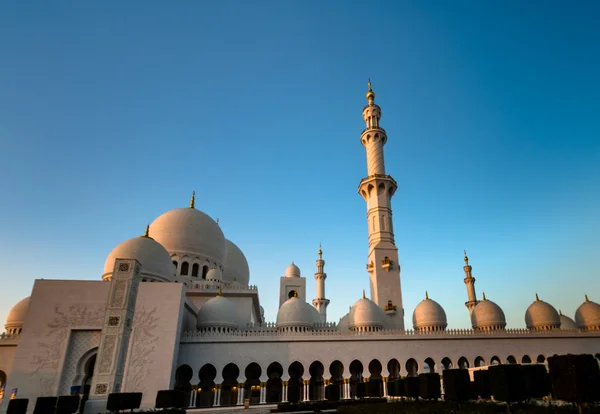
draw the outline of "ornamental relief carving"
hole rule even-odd
[[[116,346],[117,336],[105,336],[104,341],[102,353],[100,359],[99,374],[109,374],[111,369],[112,364]]]
[[[71,327],[97,327],[101,329],[104,318],[104,309],[90,309],[84,304],[74,304],[65,309],[55,306],[53,318],[48,322],[46,332],[37,343],[38,352],[31,355],[30,364],[30,370],[27,374],[34,380],[39,381],[39,388],[40,396],[48,396],[55,395],[58,378],[58,365],[65,347],[69,331]]]
[[[114,282],[114,286],[111,297],[110,306],[113,307],[123,307],[127,285],[127,280],[118,280]]]

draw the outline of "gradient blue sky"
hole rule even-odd
[[[407,326],[426,289],[446,309],[450,328],[469,328],[462,258],[464,249],[468,250],[479,296],[483,290],[506,311],[509,327],[524,327],[524,313],[536,294],[571,316],[586,294],[600,302],[600,29],[597,23],[600,5],[598,1],[371,1],[114,1],[94,2],[66,1],[3,2],[0,8],[0,286],[0,321],[13,304],[30,293],[35,278],[100,279],[106,255],[120,242],[143,233],[145,225],[169,209],[187,206],[192,189],[198,192],[196,207],[219,220],[225,234],[244,250],[268,320],[275,320],[280,276],[293,259],[307,276],[308,298],[315,297],[315,255],[322,241],[326,263],[329,319],[337,321],[369,285],[365,267],[368,244],[364,202],[356,192],[360,179],[366,175],[365,152],[359,141],[367,79],[371,77],[389,137],[385,150],[387,170],[399,183],[393,204]]]

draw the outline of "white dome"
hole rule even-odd
[[[297,297],[294,296],[282,304],[277,314],[276,325],[278,329],[287,328],[313,328],[315,322],[313,310],[315,308]]]
[[[116,259],[136,259],[142,266],[141,277],[161,281],[173,281],[176,269],[167,250],[160,244],[151,238],[143,236],[127,240],[114,248],[105,261],[104,270],[102,277],[103,280],[110,280],[113,272]]]
[[[348,332],[349,330],[349,313],[347,313],[341,318],[337,325],[337,330],[341,332]]]
[[[321,318],[321,314],[319,312],[314,306],[310,305],[312,311],[315,324],[318,324],[323,322]]]
[[[530,305],[526,311],[525,316],[526,327],[529,329],[543,330],[556,329],[560,328],[561,322],[560,315],[553,306],[546,302],[539,299],[536,293],[536,300]]]
[[[223,280],[227,282],[231,282],[235,281],[244,286],[248,286],[250,274],[248,263],[243,253],[238,246],[229,240],[226,240],[227,248],[227,255],[224,263]]]
[[[233,302],[219,294],[219,295],[207,301],[200,309],[197,316],[197,325],[198,329],[202,330],[214,328],[238,329],[241,318]]]
[[[383,310],[374,302],[364,296],[353,305],[349,313],[349,329],[354,330],[377,330],[383,328],[386,316]]]
[[[223,280],[223,275],[219,268],[218,269],[215,265],[213,268],[209,269],[206,275],[206,280]]]
[[[444,309],[436,301],[432,300],[427,297],[416,306],[413,315],[413,325],[415,330],[435,331],[436,330],[445,330],[447,326],[447,318]]]
[[[29,309],[30,297],[26,297],[13,306],[9,312],[5,324],[5,328],[8,333],[16,333],[15,331],[22,329]]]
[[[575,321],[577,326],[581,329],[596,330],[600,330],[600,306],[599,304],[589,300],[586,294],[586,301],[581,305],[580,305],[575,314]]]
[[[564,315],[559,311],[560,319],[561,322],[560,329],[565,330],[574,330],[578,329],[576,324],[575,324],[574,320],[569,317]]]
[[[504,313],[498,305],[491,301],[486,299],[484,294],[484,299],[476,305],[471,314],[471,321],[473,329],[492,330],[504,329],[506,325],[506,321]]]
[[[292,262],[293,263],[286,268],[285,277],[300,277],[301,275],[300,269]]]
[[[218,224],[210,217],[204,213],[194,208],[179,208],[167,212],[158,217],[150,226],[150,233],[155,240],[164,246],[170,254],[197,256],[210,259],[221,264],[225,261],[227,250],[227,245],[222,231]]]

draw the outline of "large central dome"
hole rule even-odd
[[[158,217],[150,226],[150,233],[155,240],[165,247],[170,254],[201,256],[223,264],[227,253],[227,246],[224,235],[218,224],[212,218],[200,211],[190,207],[171,210]]]

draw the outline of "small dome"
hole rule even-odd
[[[317,309],[313,306],[309,305],[311,307],[315,324],[319,324],[323,322],[321,318],[321,315]]]
[[[216,280],[221,281],[223,277],[223,275],[221,271],[218,267],[214,266],[210,269],[209,269],[206,275],[206,280]]]
[[[295,328],[312,329],[314,326],[315,318],[312,306],[295,296],[294,296],[282,304],[278,312],[276,320],[276,325],[278,329]]]
[[[526,311],[525,316],[526,327],[529,329],[542,330],[560,329],[561,322],[559,314],[553,306],[546,302],[539,299],[536,293],[536,300],[530,305]]]
[[[158,242],[163,245],[170,254],[198,256],[223,264],[227,253],[227,246],[223,232],[217,223],[210,217],[204,213],[194,208],[179,208],[167,212],[158,217],[150,226],[150,235]]]
[[[575,314],[575,321],[577,326],[581,329],[596,330],[600,330],[600,306],[599,304],[589,300],[586,294],[586,301],[581,305],[580,305]]]
[[[285,273],[285,277],[300,277],[301,275],[300,269],[292,262],[292,264],[288,266]]]
[[[578,329],[576,324],[575,324],[574,320],[569,317],[564,315],[559,311],[560,319],[561,322],[560,329],[565,330],[576,330]]]
[[[382,329],[384,325],[386,316],[383,310],[374,302],[364,296],[353,305],[349,313],[349,321],[348,325],[350,330],[369,331]]]
[[[30,301],[30,297],[26,297],[13,306],[9,312],[6,320],[5,327],[7,333],[12,334],[20,333],[20,331],[23,327],[29,308]]]
[[[347,313],[341,318],[337,325],[337,330],[341,332],[348,332],[349,330],[349,313]]]
[[[172,281],[176,270],[169,254],[163,246],[151,238],[143,236],[130,239],[120,244],[112,250],[105,261],[104,270],[102,277],[103,280],[110,280],[114,269],[116,259],[136,259],[142,266],[141,277],[161,281]]]
[[[200,309],[197,316],[197,327],[201,330],[210,330],[215,328],[228,329],[233,330],[238,329],[241,317],[237,311],[234,303],[220,294],[219,295],[207,301]]]
[[[444,309],[435,301],[426,296],[426,298],[417,305],[413,314],[413,325],[415,330],[432,331],[445,330],[447,326],[447,318]]]
[[[238,246],[229,240],[226,240],[227,248],[227,255],[224,263],[223,280],[227,282],[233,282],[235,281],[242,285],[247,286],[249,283],[250,272],[248,263],[243,253]]]
[[[499,330],[504,329],[506,325],[506,321],[504,313],[500,307],[495,303],[486,299],[484,294],[484,299],[476,305],[471,314],[471,321],[473,329],[488,330]]]

